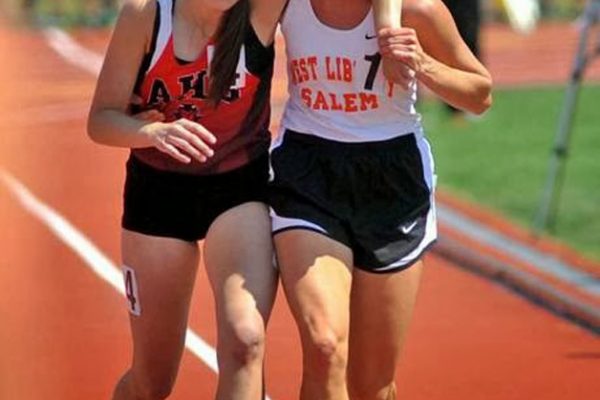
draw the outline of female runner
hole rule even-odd
[[[284,114],[280,134],[272,147],[272,175],[270,201],[275,244],[284,290],[300,334],[303,351],[303,370],[301,398],[306,400],[347,399],[396,399],[394,377],[414,305],[422,268],[421,256],[437,238],[435,208],[433,201],[434,179],[433,161],[419,113],[415,110],[417,81],[454,106],[475,113],[482,113],[491,105],[491,77],[461,39],[451,16],[441,0],[408,0],[404,2],[404,17],[400,28],[400,0],[373,0],[373,8],[370,0],[289,0],[280,25],[286,41],[290,96]]]
[[[127,167],[122,224],[122,254],[133,341],[133,358],[131,366],[117,385],[113,399],[166,399],[172,390],[183,350],[190,303],[200,252],[197,242],[204,239],[204,261],[215,298],[218,332],[217,354],[220,371],[216,399],[258,399],[263,397],[263,361],[265,329],[275,296],[277,276],[272,264],[272,250],[268,212],[264,203],[268,176],[269,118],[269,96],[274,56],[273,43],[275,26],[282,12],[268,0],[127,0],[120,14],[98,83],[89,118],[88,131],[93,141],[110,146],[130,148],[131,152]],[[141,106],[131,109],[129,103],[132,96],[141,99]],[[131,113],[145,111],[144,118],[132,118]]]

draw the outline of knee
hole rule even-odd
[[[265,343],[265,330],[263,324],[257,321],[251,322],[237,322],[232,328],[232,337],[223,345],[227,349],[223,349],[235,362],[241,365],[247,365],[255,363],[262,363],[263,359]]]
[[[318,372],[337,370],[345,370],[347,363],[347,335],[336,333],[332,328],[325,331],[313,334],[310,339],[309,349],[311,367],[313,371]]]

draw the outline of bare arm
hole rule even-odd
[[[124,5],[119,16],[98,81],[88,120],[88,133],[91,139],[98,143],[118,147],[134,148],[155,147],[182,162],[191,162],[191,156],[201,161],[212,155],[212,151],[206,143],[215,143],[215,137],[200,125],[190,121],[182,120],[171,123],[166,123],[132,117],[127,114],[139,68],[149,45],[156,5],[154,0],[127,0]]]
[[[381,52],[384,57],[393,59],[402,63],[413,71],[417,79],[448,103],[458,108],[479,114],[488,109],[492,101],[491,92],[492,82],[490,74],[471,52],[461,38],[451,15],[440,0],[404,0],[404,24],[408,28],[384,28],[379,32]]]

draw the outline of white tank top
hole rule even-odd
[[[410,133],[422,134],[421,118],[415,109],[416,97],[416,80],[411,84],[408,91],[387,81],[383,75],[372,10],[358,26],[349,30],[335,29],[323,24],[317,17],[309,0],[290,0],[281,24],[286,43],[288,70],[288,89],[289,97],[282,121],[282,129],[288,129],[342,142],[360,142],[385,140]]]

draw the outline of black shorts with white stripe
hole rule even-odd
[[[402,270],[413,264],[437,238],[435,209],[433,201],[433,163],[429,145],[424,137],[410,134],[379,142],[346,143],[327,140],[315,136],[287,130],[280,145],[272,150],[271,159],[272,174],[269,189],[269,197],[274,234],[291,229],[307,229],[326,235],[352,249],[355,267],[368,271],[382,273]]]

